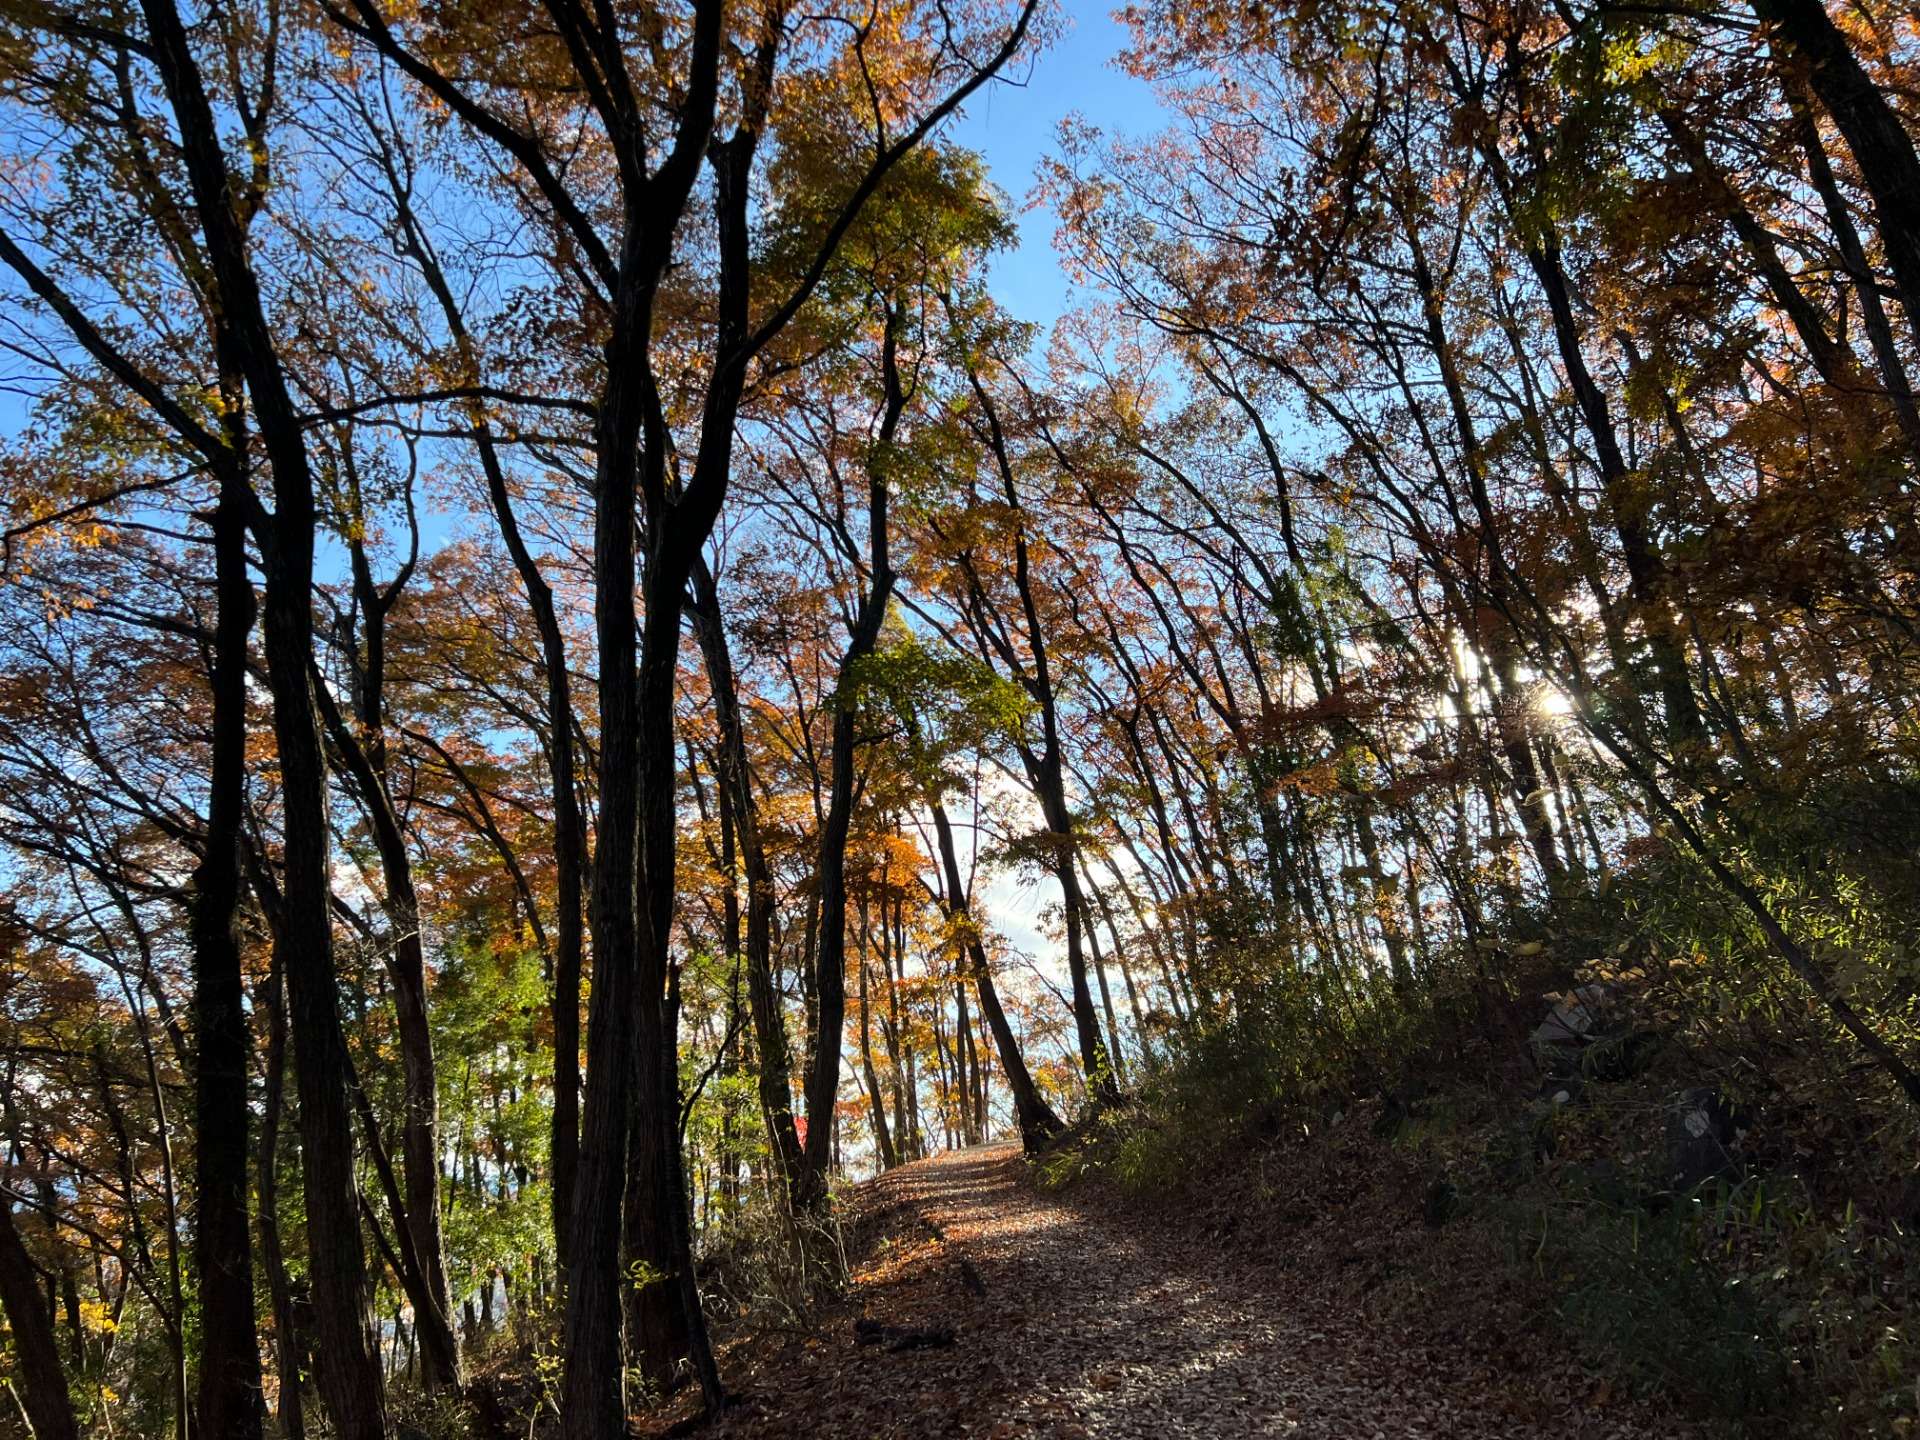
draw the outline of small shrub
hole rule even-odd
[[[722,1225],[708,1229],[699,1263],[707,1301],[717,1316],[772,1329],[804,1330],[808,1315],[822,1302],[843,1292],[849,1277],[846,1239],[837,1210],[821,1216],[793,1216],[776,1197],[766,1196],[730,1215]]]

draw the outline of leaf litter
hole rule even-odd
[[[1661,1408],[1620,1399],[1549,1335],[1531,1330],[1493,1342],[1441,1294],[1424,1315],[1356,1303],[1356,1250],[1324,1244],[1326,1227],[1307,1227],[1291,1238],[1206,1215],[1204,1201],[1175,1212],[1098,1193],[1040,1193],[1014,1144],[960,1150],[902,1167],[863,1187],[853,1202],[854,1233],[865,1238],[846,1297],[822,1313],[811,1333],[733,1335],[724,1345],[722,1365],[741,1399],[704,1433],[730,1440],[740,1437],[977,1437],[982,1440],[1178,1440],[1194,1437],[1392,1440],[1551,1436],[1563,1440],[1632,1440],[1690,1434],[1692,1428]],[[685,1414],[681,1405],[641,1417],[653,1433]],[[924,1336],[930,1343],[858,1343],[873,1337]],[[1461,1276],[1465,1304],[1478,1308],[1469,1276]]]

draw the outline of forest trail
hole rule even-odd
[[[887,1231],[855,1273],[849,1304],[817,1336],[756,1359],[745,1402],[711,1432],[730,1436],[929,1437],[1173,1440],[1177,1437],[1317,1437],[1674,1436],[1687,1427],[1624,1404],[1592,1405],[1591,1380],[1575,1365],[1518,1395],[1446,1336],[1382,1333],[1349,1304],[1289,1287],[1268,1249],[1192,1232],[1207,1228],[1129,1215],[1119,1207],[1036,1191],[1014,1145],[989,1145],[906,1165],[866,1187],[863,1228]],[[952,1344],[898,1351],[854,1343],[856,1316],[902,1328],[951,1327]]]

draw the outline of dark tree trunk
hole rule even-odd
[[[1882,300],[1879,283],[1827,157],[1809,104],[1800,85],[1789,80],[1788,89],[1795,133],[1807,163],[1809,177],[1820,196],[1837,249],[1846,268],[1889,397],[1913,451],[1920,456],[1920,414],[1909,377]]]
[[[305,1352],[286,1267],[278,1216],[278,1145],[283,1102],[287,1028],[280,975],[275,970],[268,982],[263,1002],[268,1028],[262,1117],[257,1162],[261,1246],[274,1318],[278,1400],[275,1419],[287,1440],[305,1440],[303,1360]]]
[[[1082,905],[1083,927],[1099,992],[1101,1008],[1106,1024],[1106,1032],[1116,1083],[1123,1087],[1127,1084],[1124,1055],[1104,959],[1092,915],[1083,898]],[[1079,877],[1076,863],[1076,883]]]
[[[950,921],[963,928],[976,991],[1013,1098],[1016,1121],[1026,1150],[1033,1154],[1065,1129],[1060,1119],[1040,1093],[1023,1059],[1015,1036],[998,997],[984,949],[971,915],[958,863],[952,827],[943,805],[936,799],[930,803],[945,881],[943,904]]]
[[[872,1056],[871,1021],[869,1002],[869,966],[864,955],[860,964],[859,996],[861,1011],[860,1036],[864,1078],[867,1089],[877,1152],[881,1170],[890,1170],[896,1166],[898,1159],[886,1119],[885,1108]]]
[[[719,1171],[720,1196],[729,1216],[737,1209],[742,1152],[736,1128],[737,1110],[727,1083],[741,1070],[741,975],[743,959],[743,930],[738,891],[738,849],[732,810],[723,791],[718,797],[720,825],[719,867],[724,879],[722,902],[722,937],[729,978],[725,1022],[719,1066],[724,1091],[715,1168]]]
[[[428,1390],[461,1389],[463,1380],[444,1258],[439,1194],[438,1083],[427,1008],[424,951],[410,856],[388,791],[381,734],[383,681],[378,660],[384,603],[369,581],[360,587],[371,660],[362,676],[363,722],[370,739],[365,747],[343,721],[331,697],[317,681],[315,691],[326,726],[365,804],[380,859],[393,949],[387,967],[392,984],[403,1081],[401,1144],[405,1191],[404,1218],[418,1269],[404,1275],[415,1310]],[[356,571],[365,574],[364,560],[355,544]]]
[[[723,803],[731,814],[747,887],[745,958],[749,1004],[758,1054],[757,1081],[761,1106],[770,1134],[774,1160],[790,1204],[798,1202],[796,1190],[804,1164],[792,1107],[791,1052],[780,997],[773,978],[772,925],[776,897],[773,877],[764,846],[732,664],[714,577],[702,560],[693,566],[694,595],[692,613],[705,660],[720,736],[720,766]]]
[[[1081,1062],[1090,1089],[1096,1099],[1111,1100],[1117,1095],[1116,1074],[1101,1032],[1089,981],[1083,941],[1088,909],[1079,884],[1071,816],[1066,801],[1050,685],[1042,702],[1043,749],[1031,771],[1048,825],[1048,843],[1058,851],[1053,867],[1063,895],[1063,916],[1072,1004]]]
[[[1920,341],[1920,157],[1902,121],[1861,64],[1822,0],[1754,0],[1754,12],[1776,29],[1788,56],[1806,64],[1806,81],[1845,138],[1873,204],[1883,247],[1912,330]]]
[[[490,505],[521,584],[540,638],[546,702],[546,748],[554,822],[555,901],[552,1011],[554,1026],[554,1094],[551,1118],[551,1203],[557,1264],[563,1278],[570,1266],[573,1195],[578,1165],[580,1088],[580,994],[584,949],[584,880],[587,864],[586,828],[576,789],[573,706],[569,665],[553,593],[523,537],[486,408],[477,402],[469,411]],[[405,186],[397,186],[397,201],[410,234],[416,234],[414,253],[446,319],[454,342],[477,382],[479,376],[474,347],[458,303],[431,249],[418,239]]]
[[[695,471],[701,494],[698,518],[668,500],[668,435],[657,405],[650,353],[655,292],[673,251],[674,230],[709,148],[718,90],[723,7],[703,0],[695,9],[686,96],[673,146],[650,176],[643,141],[623,172],[624,239],[618,261],[602,391],[595,425],[594,622],[600,663],[599,823],[590,902],[594,963],[566,1318],[568,1361],[561,1402],[564,1426],[578,1440],[621,1440],[625,1433],[621,1256],[629,1225],[641,1251],[660,1250],[666,1282],[643,1291],[651,1309],[663,1292],[682,1307],[693,1357],[710,1407],[722,1400],[694,1287],[679,1155],[673,1040],[663,1014],[674,889],[673,854],[675,771],[672,704],[684,598],[690,568],[718,513],[742,375],[725,352],[745,328],[745,189],[735,194],[717,173],[723,261],[719,365],[712,379]],[[648,547],[644,641],[636,645],[636,500],[644,505]],[[652,1352],[643,1361],[657,1375],[678,1357]],[[709,436],[722,431],[727,445],[712,455]],[[646,1212],[627,1221],[627,1201]]]
[[[629,1158],[636,1172],[650,1175],[638,1229],[649,1261],[665,1278],[638,1340],[658,1342],[661,1352],[643,1348],[642,1365],[656,1371],[667,1358],[688,1360],[710,1411],[725,1402],[707,1331],[694,1268],[691,1217],[679,1135],[678,992],[670,960],[677,862],[674,703],[683,605],[693,556],[670,537],[650,557],[638,711],[641,765],[638,820],[640,868],[638,948],[632,1015],[636,1062],[636,1143],[644,1146]]]
[[[639,737],[637,724],[634,509],[641,397],[629,378],[643,362],[651,296],[635,294],[623,297],[636,313],[617,314],[605,359],[609,382],[603,391],[596,429],[598,454],[594,526],[595,624],[600,666],[599,822],[590,898],[594,963],[574,1211],[571,1222],[573,1264],[568,1278],[566,1324],[568,1357],[561,1408],[566,1430],[586,1440],[618,1440],[626,1432],[622,1323],[623,1198],[627,1192],[635,1045],[642,1039],[634,1034]]]
[[[1501,693],[1492,694],[1495,723],[1507,761],[1522,823],[1541,869],[1550,884],[1561,876],[1562,868],[1520,705],[1518,662],[1510,626],[1521,618],[1522,597],[1515,592],[1488,486],[1484,454],[1444,322],[1440,295],[1411,219],[1406,226],[1427,329],[1453,419],[1482,541],[1490,558],[1486,589],[1497,618],[1484,628],[1468,627],[1501,683]],[[1547,289],[1564,360],[1581,368],[1572,381],[1600,455],[1603,477],[1625,472],[1605,403],[1579,353],[1566,286],[1556,256],[1530,251],[1536,273]],[[1676,694],[1671,656],[1656,665],[1666,690],[1669,727],[1687,728],[1686,715],[1696,716],[1682,666]],[[1643,536],[1616,512],[1624,549],[1639,544],[1640,562],[1628,556],[1629,577],[1638,576],[1636,597],[1651,598],[1644,585],[1650,581]]]
[[[882,351],[885,406],[868,464],[869,578],[837,673],[832,735],[829,804],[821,832],[816,872],[820,907],[820,941],[816,971],[817,1005],[812,1066],[806,1085],[808,1129],[800,1200],[810,1206],[825,1202],[831,1119],[838,1091],[844,1019],[847,904],[845,860],[854,802],[857,702],[849,690],[854,670],[875,648],[892,593],[894,577],[889,558],[887,456],[906,406],[896,360],[900,316],[897,307],[889,306]]]
[[[1114,959],[1121,972],[1143,1059],[1150,1070],[1154,1063],[1154,1051],[1132,971],[1110,901],[1088,868],[1084,871],[1088,889],[1093,895],[1112,942]]]
[[[806,1084],[808,1130],[804,1150],[804,1167],[799,1199],[804,1207],[816,1207],[826,1202],[831,1118],[838,1093],[845,1005],[845,971],[847,907],[844,861],[853,810],[856,712],[849,698],[838,697],[833,721],[828,811],[822,828],[816,871],[820,910],[819,943],[815,968],[816,1005],[810,1070]],[[857,635],[841,665],[841,677],[862,649]]]
[[[385,1435],[384,1395],[368,1306],[368,1277],[361,1234],[346,1077],[348,1056],[337,1008],[331,929],[325,769],[309,686],[312,661],[311,591],[315,522],[313,483],[299,418],[286,385],[231,199],[230,179],[211,106],[177,11],[170,0],[143,0],[151,44],[180,132],[182,151],[238,368],[244,374],[273,481],[275,507],[266,552],[263,645],[274,709],[284,817],[285,921],[277,938],[296,1053],[310,1260],[321,1388],[337,1430],[347,1440],[374,1440]]]
[[[651,1384],[663,1389],[670,1388],[690,1350],[689,1327],[678,1286],[681,1261],[674,1246],[674,1218],[660,1197],[669,1186],[685,1190],[679,1167],[678,1126],[667,1149],[658,1132],[657,1107],[678,1104],[674,1035],[678,998],[655,1008],[653,1035],[640,1035],[640,1020],[636,1024],[636,1041],[645,1047],[636,1056],[637,1068],[629,1140],[629,1173],[625,1207],[627,1269],[630,1279],[625,1295],[628,1343],[632,1359]],[[648,1055],[657,1057],[657,1066],[645,1067]]]
[[[1052,867],[1062,889],[1064,925],[1073,1014],[1082,1068],[1090,1091],[1096,1101],[1112,1100],[1118,1094],[1090,989],[1083,946],[1085,903],[1078,884],[1073,828],[1066,797],[1055,697],[1047,648],[1033,586],[1023,510],[1016,485],[1012,461],[996,404],[976,373],[969,373],[970,385],[985,421],[986,435],[1012,519],[1014,579],[1026,633],[1028,660],[1024,666],[1004,639],[998,645],[1002,661],[1013,671],[1039,711],[1042,732],[1040,750],[1021,745],[1022,760],[1045,817]],[[982,609],[988,602],[975,586],[977,602]]]
[[[214,521],[216,615],[214,631],[212,741],[205,854],[195,873],[191,924],[194,960],[196,1188],[199,1206],[193,1246],[201,1303],[198,1428],[212,1440],[260,1436],[263,1407],[255,1319],[248,1204],[248,1029],[243,1000],[241,946],[238,932],[244,811],[247,658],[256,605],[246,558],[246,481],[236,462],[223,470]]]
[[[975,1097],[980,1088],[980,1060],[974,1041],[973,1026],[964,983],[956,980],[954,994],[956,1010],[955,1049],[963,1143],[969,1146],[978,1144],[983,1137]]]
[[[10,1203],[0,1203],[0,1302],[12,1332],[15,1357],[21,1381],[22,1400],[37,1440],[78,1440],[78,1432],[48,1308],[43,1301],[38,1272],[19,1235]]]
[[[568,1366],[561,1409],[568,1432],[582,1440],[617,1440],[623,1432],[619,1298],[623,1172],[628,1160],[648,1175],[649,1226],[662,1235],[670,1289],[680,1305],[690,1356],[710,1412],[725,1403],[698,1295],[680,1156],[673,1028],[664,1009],[675,894],[675,758],[673,702],[686,588],[727,495],[738,411],[754,355],[804,305],[858,211],[899,157],[1001,65],[1024,34],[1031,11],[1024,8],[1006,47],[874,163],[841,212],[813,268],[756,331],[749,322],[752,281],[749,182],[783,32],[769,24],[752,55],[755,78],[729,141],[711,144],[721,68],[724,5],[700,0],[694,11],[678,132],[657,167],[651,167],[646,127],[619,116],[615,98],[595,97],[620,147],[624,236],[618,263],[609,265],[612,311],[603,390],[596,420],[595,577],[602,717],[600,835],[593,876],[595,967],[575,1214],[575,1264],[567,1315]],[[652,305],[703,158],[713,169],[717,269],[715,337],[693,462],[677,492],[669,483],[670,432],[650,363]],[[608,44],[618,59],[618,38],[566,6],[554,14],[577,54]],[[647,550],[643,642],[634,644],[634,503],[641,501]],[[653,1141],[628,1158],[629,1104],[638,1112],[632,1132]]]
[[[1706,737],[1685,657],[1666,609],[1666,561],[1654,541],[1650,501],[1629,472],[1609,404],[1588,363],[1560,243],[1551,223],[1530,213],[1507,158],[1488,134],[1481,134],[1479,146],[1527,260],[1547,302],[1557,349],[1589,440],[1628,576],[1628,589],[1644,629],[1661,696],[1667,736],[1675,745],[1698,744]],[[1434,332],[1437,359],[1451,369],[1452,352],[1439,328],[1435,282],[1419,246],[1418,224],[1409,216],[1407,228],[1430,332]],[[1469,474],[1479,488],[1474,499],[1491,544],[1493,533],[1491,508],[1484,494],[1484,476]],[[1463,429],[1463,448],[1474,443]],[[1504,562],[1495,560],[1495,569],[1505,572]]]
[[[1753,215],[1742,196],[1709,155],[1705,142],[1678,109],[1669,107],[1660,111],[1661,122],[1709,201],[1720,212],[1745,247],[1757,271],[1780,310],[1787,316],[1820,377],[1832,388],[1854,395],[1870,389],[1846,338],[1829,335],[1824,316],[1800,290],[1780,254],[1771,232]]]

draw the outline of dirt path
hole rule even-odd
[[[711,1433],[734,1436],[908,1437],[1233,1437],[1672,1436],[1679,1427],[1592,1397],[1593,1380],[1570,1365],[1564,1380],[1517,1395],[1449,1345],[1447,1338],[1383,1335],[1342,1304],[1278,1290],[1274,1266],[1228,1238],[1187,1235],[1188,1225],[1138,1222],[1109,1208],[1035,1192],[1014,1146],[987,1146],[904,1167],[874,1184],[866,1203],[890,1236],[858,1271],[851,1306],[820,1335],[757,1358],[744,1386],[752,1398]],[[952,1326],[952,1345],[894,1353],[853,1343],[852,1321],[859,1314],[894,1326]]]

